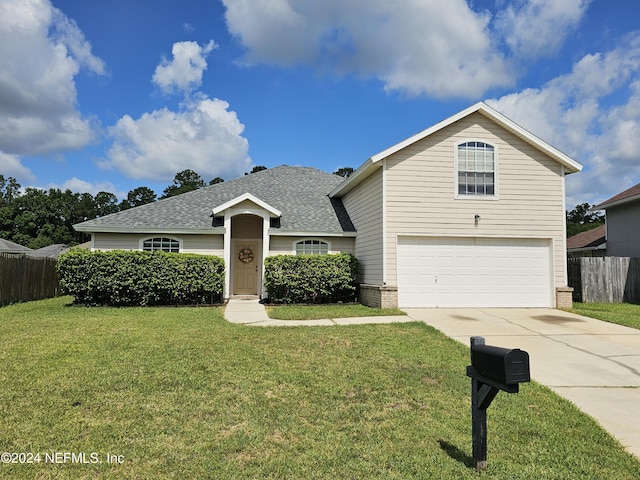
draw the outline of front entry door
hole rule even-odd
[[[261,253],[259,250],[259,242],[255,241],[236,241],[234,248],[234,294],[239,295],[257,295],[259,286],[259,276],[261,273]]]

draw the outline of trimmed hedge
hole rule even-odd
[[[63,292],[74,296],[74,303],[88,305],[129,306],[180,305],[210,304],[221,297],[224,284],[224,262],[220,257],[206,255],[135,251],[118,251],[92,252],[80,249],[74,249],[58,258],[57,267]]]
[[[282,255],[265,258],[265,285],[270,301],[277,303],[309,303],[314,304],[325,303],[350,302],[356,300],[356,286],[355,282],[359,267],[358,260],[352,254],[339,254],[335,255]]]

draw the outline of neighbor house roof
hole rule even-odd
[[[25,254],[33,252],[33,250],[5,239],[0,238],[0,253],[19,254]]]
[[[605,210],[608,208],[623,204],[629,203],[640,199],[640,183],[630,188],[591,208],[591,210]]]
[[[338,176],[307,167],[280,166],[247,175],[237,179],[201,188],[197,190],[74,225],[75,230],[89,232],[191,233],[210,233],[214,230],[212,226],[212,213],[221,207],[234,205],[240,199],[259,199],[259,205],[266,205],[271,215],[281,214],[281,228],[272,229],[272,233],[310,233],[339,234],[356,231],[341,201],[329,198],[327,194],[345,179]]]
[[[567,239],[567,251],[584,250],[593,250],[606,248],[606,228],[604,224],[595,228],[577,234]]]
[[[567,173],[574,173],[579,171],[584,167],[564,153],[542,140],[483,102],[479,102],[474,105],[394,145],[371,157],[344,182],[331,192],[331,196],[340,196],[347,192],[364,180],[378,168],[381,168],[382,160],[407,147],[437,132],[474,113],[479,113],[501,126],[537,149],[555,160],[565,167]]]
[[[67,252],[69,250],[69,246],[64,244],[54,244],[34,250],[28,253],[29,256],[35,257],[39,257],[56,258],[63,253]]]

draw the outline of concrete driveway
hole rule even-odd
[[[470,336],[484,336],[487,344],[510,348],[521,348],[529,353],[532,378],[573,402],[580,409],[593,417],[608,431],[629,451],[640,458],[640,331],[553,309],[483,309],[406,309],[410,317],[428,324],[468,346]]]

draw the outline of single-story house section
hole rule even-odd
[[[223,256],[227,267],[225,295],[264,295],[263,267],[266,256],[281,254],[318,254],[352,252],[360,261],[361,302],[374,306],[427,307],[561,307],[572,299],[566,275],[565,175],[582,169],[580,164],[481,102],[369,158],[347,179],[309,168],[281,166],[76,225],[76,230],[91,233],[93,250],[128,249],[192,252]]]
[[[604,224],[597,227],[586,231],[583,231],[567,239],[567,252],[569,257],[577,258],[580,257],[602,257],[606,255],[607,242],[606,241],[606,229]]]

